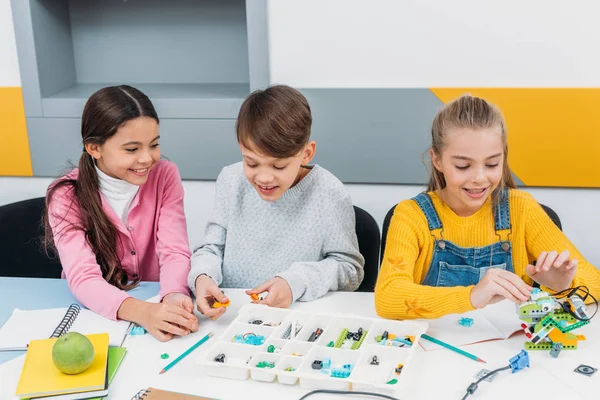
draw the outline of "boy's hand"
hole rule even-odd
[[[198,330],[198,321],[195,315],[179,305],[164,303],[146,303],[140,319],[139,324],[145,328],[152,336],[163,342],[171,339],[175,336],[184,336],[190,333]]]
[[[570,252],[566,250],[559,254],[557,251],[543,252],[539,255],[535,265],[528,265],[526,271],[529,276],[536,282],[558,292],[569,288],[575,276],[578,264],[578,260],[570,257]]]
[[[272,307],[287,308],[292,304],[293,298],[291,289],[286,280],[280,277],[276,277],[265,282],[261,285],[250,290],[246,290],[246,294],[250,295],[253,294],[259,294],[266,291],[268,294],[264,299],[255,301],[252,303],[260,304],[264,304]]]
[[[490,268],[485,274],[479,283],[472,288],[470,296],[471,303],[474,307],[479,309],[502,300],[507,299],[517,304],[527,301],[533,288],[524,282],[520,277],[513,273],[499,268]]]
[[[227,303],[229,300],[210,277],[206,275],[200,275],[196,280],[196,304],[199,311],[204,315],[212,320],[215,320],[222,316],[226,311],[226,307],[212,308],[212,304],[216,301],[223,303]]]

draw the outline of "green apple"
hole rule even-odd
[[[69,332],[58,339],[55,343],[52,350],[52,358],[55,365],[60,371],[66,374],[78,374],[88,369],[94,361],[95,353],[94,348],[90,340],[85,336],[77,332]]]

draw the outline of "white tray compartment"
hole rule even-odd
[[[307,362],[305,357],[284,356],[276,367],[278,380],[280,383],[288,385],[294,385],[298,380],[298,371],[301,366],[303,362]],[[285,369],[289,367],[294,368],[294,371],[286,371]]]
[[[382,320],[375,323],[365,339],[364,344],[371,345],[379,345],[375,338],[382,335],[385,330],[390,334],[394,334],[401,339],[403,339],[408,336],[413,337],[414,342],[412,348],[417,344],[420,337],[427,330],[427,325],[419,321],[398,321]],[[404,348],[411,348],[407,346]]]
[[[334,317],[333,314],[318,314],[310,317],[303,329],[298,335],[296,339],[300,341],[308,341],[313,332],[315,332],[317,328],[322,328],[323,332],[319,338],[329,329],[329,326]]]
[[[249,364],[250,368],[250,372],[253,380],[261,381],[266,382],[272,382],[275,378],[277,374],[276,369],[279,364],[281,358],[279,354],[268,353],[264,352],[257,352],[253,357]],[[258,363],[263,361],[267,362],[271,362],[275,364],[273,368],[261,368],[257,367]]]
[[[269,340],[273,334],[275,328],[265,326],[242,324],[234,322],[223,334],[219,339],[224,342],[235,343],[233,340],[236,335],[243,335],[248,333],[252,333],[256,335],[261,335],[265,337],[263,344]],[[253,345],[242,343],[238,344],[253,346]],[[258,347],[262,346],[262,344],[256,346]]]
[[[315,346],[313,343],[310,343],[298,341],[288,341],[283,349],[282,354],[292,356],[302,357],[307,355],[311,348]]]
[[[360,327],[363,331],[363,336],[369,333],[374,321],[371,319],[346,316],[334,318],[317,341],[320,346],[327,346],[332,341],[335,343],[344,328],[348,329],[349,332],[357,332]]]
[[[290,310],[270,307],[263,304],[245,304],[240,310],[236,319],[236,323],[255,325],[249,322],[253,320],[259,320],[264,321],[258,326],[269,326],[265,324],[270,323],[274,328],[279,327],[282,321],[287,318],[290,313]]]
[[[203,368],[206,375],[216,377],[228,378],[238,380],[246,380],[249,376],[249,368],[247,363],[254,355],[260,351],[259,347],[223,342],[217,342],[209,351],[199,357],[197,361]],[[224,363],[214,361],[215,357],[220,354],[225,354]]]
[[[350,378],[343,378],[331,377],[330,374],[325,374],[318,370],[312,368],[313,361],[317,360],[324,361],[325,358],[329,358],[331,361],[330,371],[336,368],[340,368],[345,364],[350,364],[355,368],[361,353],[354,351],[323,347],[315,347],[305,356],[299,370],[300,386],[304,389],[321,389],[342,390],[346,391],[350,389]]]
[[[287,317],[281,324],[278,328],[274,334],[274,337],[281,340],[284,334],[293,321],[295,321],[296,331],[299,325],[301,328],[297,333],[298,336],[304,333],[308,322],[310,321],[311,315],[307,313],[301,312],[291,312]],[[288,338],[283,340],[292,340],[296,338]]]
[[[377,345],[363,345],[359,361],[353,370],[350,379],[352,383],[353,390],[358,391],[374,391],[391,395],[397,391],[400,386],[404,381],[402,378],[413,351],[408,348],[395,348]],[[393,372],[399,364],[403,364],[403,372],[398,376]],[[377,359],[380,365],[370,365],[374,355]],[[387,384],[387,382],[395,378],[398,382],[395,384]]]

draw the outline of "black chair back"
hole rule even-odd
[[[56,259],[48,257],[43,248],[42,243],[44,231],[43,222],[43,215],[45,207],[45,198],[41,197],[0,206],[0,276],[15,277],[60,278],[62,269],[60,262]]]
[[[377,223],[373,217],[366,211],[354,205],[356,224],[356,231],[360,252],[363,256],[365,260],[364,273],[364,278],[361,284],[357,290],[359,292],[373,292],[377,279],[379,268],[380,231]]]

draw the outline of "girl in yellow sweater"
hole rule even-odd
[[[516,189],[507,160],[507,146],[505,122],[499,110],[481,98],[465,95],[443,107],[433,121],[431,154],[432,167],[428,191],[398,204],[390,223],[384,257],[375,291],[376,312],[382,317],[395,319],[418,318],[435,318],[451,313],[461,313],[505,299],[518,303],[527,300],[535,282],[551,292],[581,285],[587,286],[595,297],[600,296],[600,271],[586,261],[530,194]]]

